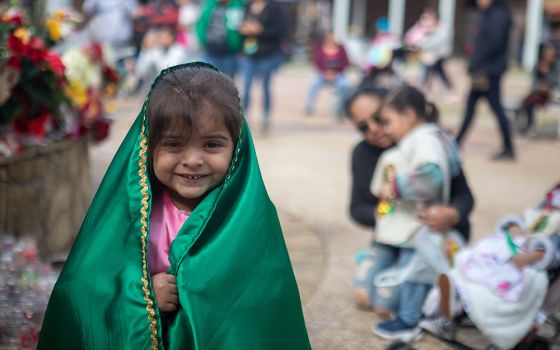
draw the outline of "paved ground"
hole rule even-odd
[[[373,314],[354,309],[350,297],[355,252],[368,245],[372,233],[351,223],[347,211],[350,185],[350,151],[360,137],[346,121],[337,121],[330,116],[332,91],[321,92],[316,115],[307,118],[302,113],[308,85],[313,74],[307,67],[291,65],[282,69],[274,82],[275,110],[272,132],[267,137],[260,134],[259,108],[252,108],[249,113],[262,172],[270,195],[278,208],[302,297],[307,325],[314,349],[382,349],[386,343],[376,338],[370,331],[371,324],[378,321]],[[489,156],[499,148],[499,140],[495,124],[483,102],[479,107],[479,115],[464,149],[465,170],[477,201],[472,220],[475,239],[490,231],[498,218],[507,213],[521,213],[525,207],[534,203],[560,176],[560,142],[554,138],[516,139],[518,161],[510,163],[495,163],[488,161]],[[126,98],[120,102],[110,140],[92,148],[93,176],[96,186],[131,122],[139,111],[141,99]],[[514,101],[525,93],[529,85],[528,77],[518,71],[509,74],[504,84],[506,99]],[[444,127],[455,130],[459,125],[462,103],[441,103]],[[467,82],[461,62],[452,62],[451,67],[452,76],[460,91],[464,91]],[[430,337],[426,337],[416,345],[417,349],[447,349],[445,345]],[[556,125],[550,110],[548,116],[540,122],[541,134],[553,134]],[[461,333],[461,338],[469,340],[474,345],[483,347],[484,341],[475,331]],[[412,66],[407,72],[407,77],[414,79],[416,71]],[[255,91],[254,103],[260,104],[259,91]]]

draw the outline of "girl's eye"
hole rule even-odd
[[[169,141],[164,143],[164,146],[168,148],[178,148],[182,147],[182,143],[181,143],[177,141]]]
[[[206,143],[205,147],[208,148],[212,149],[221,147],[221,144],[216,142],[210,142]]]

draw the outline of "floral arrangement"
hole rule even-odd
[[[63,91],[66,81],[64,74],[65,68],[59,56],[49,51],[43,40],[31,34],[30,30],[23,25],[22,15],[17,14],[12,16],[4,16],[0,23],[0,35],[4,39],[7,52],[2,55],[6,58],[0,75],[4,78],[0,84],[0,124],[4,125],[11,122],[15,131],[41,139],[55,127],[61,115],[61,110],[64,105],[69,105],[69,100]]]
[[[21,152],[30,145],[44,145],[57,140],[82,137],[87,134],[92,135],[94,140],[99,141],[108,135],[109,123],[105,115],[104,99],[108,96],[114,96],[119,79],[115,69],[104,62],[102,48],[97,44],[91,43],[79,48],[70,48],[61,53],[57,53],[57,45],[73,32],[77,17],[71,13],[58,11],[34,25],[28,24],[24,11],[12,8],[0,14],[0,156],[10,156]]]
[[[106,63],[104,59],[103,49],[97,42],[91,42],[81,47],[71,48],[63,53],[62,60],[66,68],[66,75],[68,82],[65,91],[71,100],[79,116],[79,123],[74,126],[79,128],[72,133],[84,134],[86,125],[91,127],[94,140],[101,140],[107,136],[109,126],[108,121],[104,116],[105,112],[109,109],[107,105],[107,99],[115,96],[117,91],[117,86],[120,80],[117,71]]]

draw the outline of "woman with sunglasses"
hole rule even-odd
[[[394,145],[391,140],[384,132],[380,124],[381,120],[378,114],[388,91],[376,86],[366,84],[359,86],[346,102],[346,113],[350,120],[363,135],[363,140],[355,146],[352,156],[352,189],[350,209],[351,217],[358,223],[364,226],[374,228],[376,224],[375,212],[380,199],[371,193],[370,186],[375,169],[382,153]],[[358,307],[366,309],[373,309],[382,317],[390,317],[398,307],[398,298],[399,294],[397,288],[388,288],[378,289],[374,287],[373,280],[380,272],[398,264],[398,258],[391,247],[378,243],[373,242],[370,249],[359,257],[359,266],[354,281],[353,297]],[[434,205],[425,209],[420,215],[421,221],[434,231],[445,231],[454,228],[467,242],[470,234],[470,226],[468,217],[474,206],[474,199],[461,169],[457,176],[453,177],[451,181],[450,201],[448,205]]]

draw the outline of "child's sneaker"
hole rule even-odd
[[[440,338],[448,340],[454,340],[455,338],[457,327],[453,320],[448,320],[443,317],[439,317],[434,319],[426,319],[421,321],[418,326],[422,329]]]
[[[399,340],[405,342],[410,342],[421,339],[421,330],[417,327],[408,325],[398,317],[397,318],[379,323],[373,326],[372,329],[373,333],[382,338],[388,340]]]

